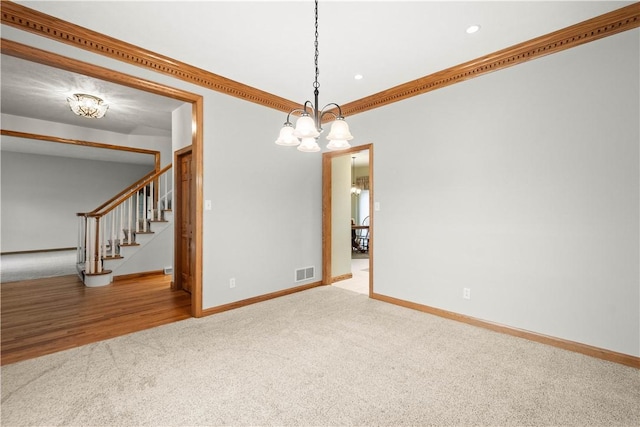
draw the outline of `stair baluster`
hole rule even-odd
[[[159,171],[151,173],[133,185],[124,190],[91,212],[77,214],[79,218],[77,262],[79,274],[87,286],[101,286],[111,282],[111,271],[103,269],[103,260],[121,258],[120,245],[137,245],[135,233],[150,233],[150,221],[164,221],[164,211],[171,209],[172,187],[171,164]],[[86,276],[108,274],[107,280],[95,280],[90,285]]]

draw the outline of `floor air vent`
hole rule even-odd
[[[315,267],[305,267],[307,268],[303,268],[295,270],[295,281],[298,282],[303,281],[314,278],[315,274]]]

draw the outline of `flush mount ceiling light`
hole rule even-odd
[[[338,150],[350,148],[349,140],[353,139],[348,126],[342,115],[341,107],[337,104],[331,103],[320,109],[318,101],[319,95],[319,85],[318,78],[319,74],[318,63],[319,52],[318,45],[318,0],[315,0],[315,80],[313,84],[314,90],[314,104],[309,101],[305,101],[303,108],[294,109],[288,113],[286,121],[280,131],[276,144],[286,146],[297,146],[299,151],[308,152],[316,152],[320,150],[317,140],[322,131],[322,120],[327,115],[333,115],[335,119],[327,136],[328,141],[327,148],[331,150]],[[289,121],[291,114],[300,114],[295,126]]]
[[[102,118],[106,113],[109,107],[101,98],[92,95],[84,94],[75,94],[68,98],[67,99],[71,110],[78,116],[89,118]]]

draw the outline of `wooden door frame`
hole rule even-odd
[[[332,279],[331,269],[332,241],[332,162],[333,158],[351,154],[367,150],[369,151],[369,207],[370,217],[369,240],[369,295],[373,295],[374,245],[374,194],[373,161],[374,157],[373,150],[373,143],[357,146],[345,150],[324,152],[322,160],[322,272],[322,285],[332,285]]]
[[[98,66],[9,40],[2,39],[0,47],[1,53],[80,74],[179,100],[192,105],[192,117],[191,124],[192,134],[191,141],[193,158],[192,171],[195,184],[194,205],[195,211],[194,236],[195,252],[194,267],[195,273],[193,277],[191,304],[191,315],[195,317],[202,317],[202,264],[203,182],[203,96],[110,69]],[[178,227],[174,227],[174,232]]]

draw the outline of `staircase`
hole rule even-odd
[[[159,270],[170,270],[172,263],[173,232],[172,187],[171,164],[161,170],[150,174],[112,198],[91,212],[77,214],[79,219],[77,272],[84,284],[89,287],[105,286],[111,283],[116,276],[133,274]]]

